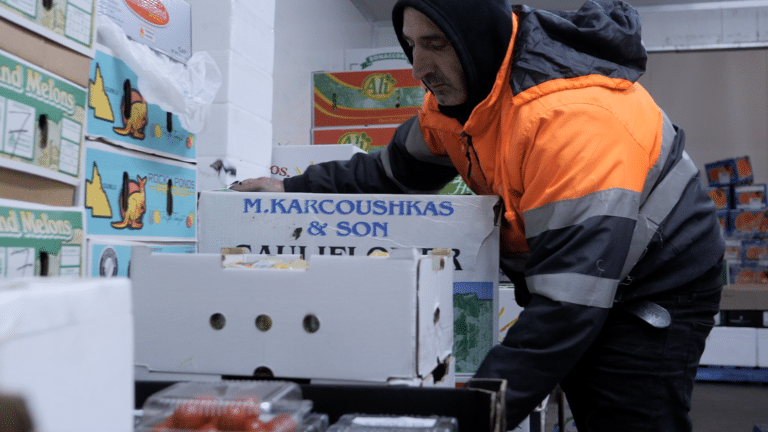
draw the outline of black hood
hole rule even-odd
[[[445,33],[457,54],[464,71],[467,88],[467,102],[457,107],[440,107],[442,112],[463,122],[467,119],[473,108],[488,96],[492,88],[498,71],[505,57],[512,34],[512,10],[507,0],[398,0],[393,9],[392,18],[395,32],[402,47],[409,60],[413,62],[412,51],[402,34],[404,8],[412,7],[426,16]]]

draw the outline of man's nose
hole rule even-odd
[[[414,46],[412,53],[413,61],[413,65],[412,72],[414,79],[421,80],[427,75],[433,71],[433,65],[430,59],[428,54],[422,49]]]

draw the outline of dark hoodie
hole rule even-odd
[[[440,106],[441,112],[464,123],[475,106],[488,96],[494,84],[495,78],[507,51],[512,33],[512,9],[506,0],[473,1],[470,8],[465,7],[467,0],[400,0],[395,4],[392,15],[395,32],[402,47],[409,60],[413,62],[412,49],[405,40],[402,33],[403,21],[403,12],[406,7],[412,7],[427,16],[445,33],[457,54],[465,74],[467,89],[467,103],[453,107]]]

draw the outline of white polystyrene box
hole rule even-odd
[[[285,377],[384,383],[392,381],[429,381],[432,373],[451,361],[453,338],[452,275],[449,256],[434,255],[422,256],[414,250],[404,249],[387,257],[311,256],[308,260],[308,268],[299,270],[267,268],[224,268],[221,254],[155,254],[144,248],[134,248],[132,255],[132,275],[136,322],[136,365],[152,373],[252,376],[256,370],[268,370],[276,377]],[[306,331],[304,323],[308,316],[315,316],[318,324],[315,332]],[[241,255],[242,262],[254,262],[267,256]],[[267,330],[257,328],[259,316],[266,316]],[[225,323],[216,330],[214,322]]]
[[[757,366],[757,328],[735,327],[714,327],[711,332],[706,341],[705,349],[700,361],[700,365],[755,367]]]
[[[233,104],[212,104],[209,117],[203,130],[196,135],[197,157],[206,156],[225,156],[246,161],[258,165],[270,166],[272,147],[272,124],[270,120],[259,116]]]
[[[304,145],[282,146],[274,146],[272,150],[272,160],[271,177],[277,179],[282,179],[291,177],[302,174],[311,165],[328,161],[349,160],[354,154],[366,152],[360,148],[351,144],[336,144],[334,145]]]
[[[131,284],[127,278],[101,279],[57,278],[22,278],[0,281],[0,392],[18,394],[26,401],[37,430],[44,432],[103,432],[106,427],[113,432],[128,432],[133,430],[134,383],[133,378],[133,322],[131,306]]]
[[[762,328],[757,328],[757,345],[758,353],[757,366],[763,368],[768,367],[768,329]]]
[[[214,51],[208,52],[221,70],[222,83],[213,101],[217,104],[230,103],[244,110],[271,121],[272,117],[273,81],[271,71],[265,72],[253,61],[245,58],[242,54],[232,50]]]
[[[198,251],[202,253],[218,253],[222,248],[248,245],[253,253],[279,254],[366,256],[375,253],[391,252],[400,248],[417,248],[425,255],[432,247],[453,249],[454,281],[455,348],[457,374],[473,374],[497,339],[498,323],[499,226],[497,221],[499,198],[494,196],[278,193],[247,193],[228,191],[204,191],[199,196],[199,224]]]
[[[224,156],[202,156],[197,158],[197,183],[198,191],[208,191],[228,188],[233,182],[251,178],[266,177],[270,176],[270,165],[260,165],[247,162],[240,159]]]
[[[274,9],[274,1],[270,0],[254,2],[249,0],[191,0],[192,12],[194,50],[199,51],[209,51],[232,50],[253,61],[265,73],[271,76],[274,66],[274,22],[275,18]],[[262,5],[254,7],[254,3]]]

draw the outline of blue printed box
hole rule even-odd
[[[745,185],[733,186],[733,204],[732,208],[737,209],[760,209],[765,207],[768,205],[768,201],[766,201],[766,184],[754,184],[752,185]]]
[[[86,155],[85,204],[87,219],[87,234],[129,237],[134,240],[161,241],[175,241],[196,239],[196,172],[194,165],[135,152],[96,142],[87,141]]]
[[[133,246],[146,246],[150,248],[153,253],[196,253],[196,244],[180,244],[166,243],[162,244],[137,242],[116,240],[106,241],[95,241],[88,239],[90,277],[129,277],[130,273],[131,253]]]
[[[728,235],[739,238],[760,238],[768,236],[768,217],[766,217],[764,210],[755,210],[744,209],[740,210],[728,210],[728,227],[727,231]]]
[[[761,285],[768,284],[768,267],[760,264],[754,261],[743,260],[741,261],[732,261],[728,263],[729,279],[729,284],[750,285],[758,284]]]
[[[178,117],[145,100],[138,88],[138,79],[136,74],[121,60],[111,55],[107,48],[100,46],[91,65],[89,90],[87,135],[91,137],[99,137],[133,150],[141,151],[186,161],[195,161],[195,135],[183,129]]]
[[[751,163],[747,155],[742,157],[722,160],[705,164],[705,170],[710,187],[721,187],[731,185],[751,184],[754,178]]]
[[[768,241],[760,239],[750,239],[741,241],[741,252],[740,256],[742,260],[763,261],[768,260]]]
[[[731,198],[731,189],[728,187],[708,187],[708,193],[714,204],[717,210],[725,210],[733,208]]]

